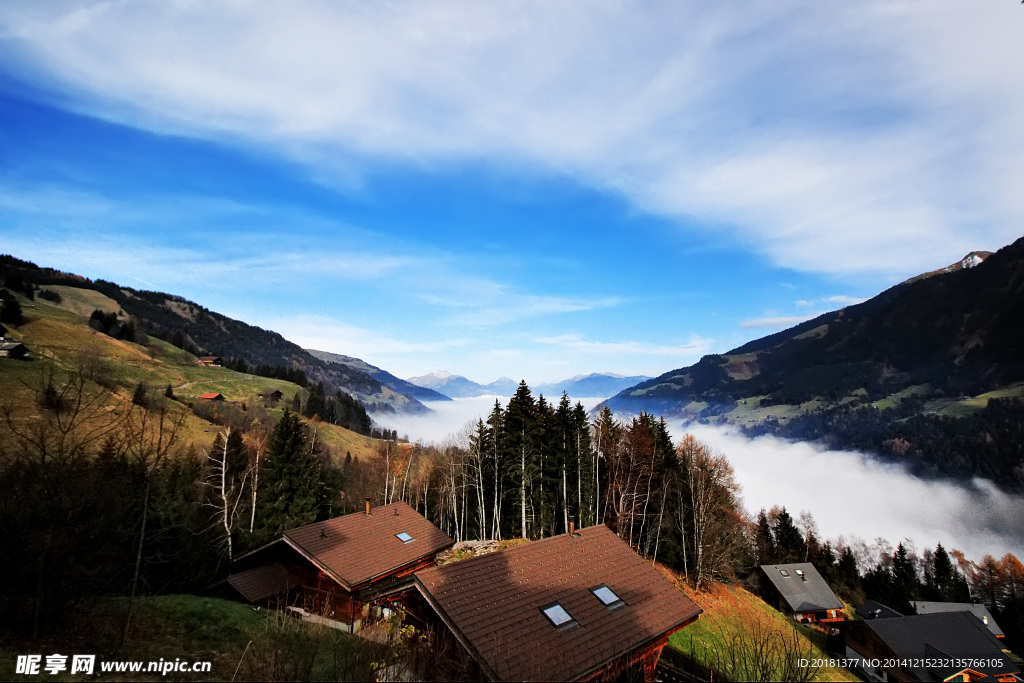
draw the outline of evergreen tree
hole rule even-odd
[[[905,614],[913,614],[911,603],[919,598],[920,585],[915,563],[904,545],[900,543],[893,555],[892,570],[893,600],[896,604],[890,604],[893,608]]]
[[[805,541],[784,506],[777,517],[774,529],[774,535],[777,552],[777,563],[781,564],[796,563],[804,561],[806,554]]]
[[[757,521],[757,526],[755,534],[755,542],[758,560],[760,565],[776,564],[777,553],[774,535],[769,522],[764,508],[762,508],[759,513]]]
[[[289,529],[316,521],[320,514],[325,501],[325,490],[319,461],[311,448],[303,425],[298,415],[286,409],[272,435],[259,496],[261,500],[259,511],[261,518],[261,528],[265,537],[277,535]]]

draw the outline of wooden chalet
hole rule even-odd
[[[844,637],[847,658],[860,660],[859,672],[869,681],[1000,681],[1005,683],[1022,680],[1019,669],[1002,650],[1002,645],[980,620],[968,611],[960,611],[867,620],[851,620],[839,625]]]
[[[216,392],[207,392],[199,396],[200,400],[209,401],[224,401],[225,397],[221,394]]]
[[[834,623],[844,621],[846,617],[843,603],[833,592],[811,563],[793,563],[791,564],[767,565],[759,566],[762,574],[767,580],[761,582],[761,595],[769,604],[801,623]]]
[[[196,362],[200,365],[209,366],[223,366],[223,361],[221,357],[217,356],[204,356],[198,358]]]
[[[974,614],[989,630],[996,638],[1003,639],[1005,635],[985,605],[972,603],[928,601],[915,601],[911,603],[915,610],[916,614],[929,614],[943,612],[965,611]]]
[[[280,401],[283,397],[283,392],[277,389],[270,390],[269,389],[264,391],[257,394],[258,397],[266,401],[271,402],[276,402]]]
[[[659,657],[670,635],[696,620],[701,611],[682,591],[605,526],[600,525],[421,571],[415,575],[416,587],[436,615],[479,666],[481,676],[494,681],[553,680],[594,680],[632,673],[651,681]]]
[[[0,356],[17,360],[22,360],[26,359],[30,356],[28,347],[19,342],[5,341],[0,343]]]
[[[282,607],[293,606],[318,616],[330,626],[351,632],[359,630],[371,607],[394,604],[415,591],[412,573],[434,564],[436,554],[455,545],[453,540],[404,502],[371,508],[368,500],[364,511],[290,530],[277,539],[240,557],[227,583],[250,602]]]

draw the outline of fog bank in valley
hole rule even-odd
[[[918,553],[941,542],[946,549],[958,549],[977,562],[985,553],[1000,557],[1010,551],[1024,560],[1024,497],[1004,493],[988,481],[977,479],[968,485],[924,480],[908,474],[901,466],[879,462],[864,453],[826,450],[808,442],[792,442],[768,436],[749,439],[734,429],[669,421],[669,429],[675,443],[688,431],[726,455],[734,468],[746,509],[755,515],[762,507],[785,506],[795,519],[803,510],[812,513],[822,537],[835,540],[840,537],[851,543],[861,540],[871,544],[880,536],[893,545],[910,538]],[[383,425],[414,441],[439,444],[477,418],[486,418],[498,399],[504,408],[509,398],[489,396],[428,403],[433,412],[426,415],[380,415],[375,418]],[[577,398],[589,411],[603,398]]]
[[[726,455],[735,470],[746,508],[754,514],[763,507],[785,506],[795,519],[802,510],[811,512],[824,538],[859,538],[871,543],[880,536],[894,546],[909,537],[919,553],[941,542],[946,549],[960,549],[975,562],[987,553],[1000,557],[1008,552],[1024,558],[1024,497],[1005,494],[988,481],[977,479],[965,486],[943,481],[927,481],[909,474],[899,465],[882,463],[860,452],[826,450],[808,442],[792,442],[768,436],[748,439],[734,429],[673,422],[669,429],[675,441],[687,431]]]

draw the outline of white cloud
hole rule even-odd
[[[789,327],[816,317],[819,313],[809,315],[773,317],[766,317],[738,322],[738,327],[742,329],[763,328],[782,328]]]
[[[837,295],[824,298],[824,301],[830,303],[839,304],[842,306],[846,306],[858,304],[867,300],[862,297],[857,297],[845,295]]]
[[[880,0],[842,5],[793,0],[739,8],[728,4],[670,3],[630,6],[612,3],[435,2],[351,5],[326,2],[286,3],[5,3],[0,9],[4,49],[33,81],[59,89],[89,112],[154,129],[266,145],[312,165],[314,175],[352,182],[358,156],[390,158],[423,165],[478,158],[538,166],[623,194],[645,210],[716,226],[783,266],[809,271],[844,273],[870,271],[903,277],[954,260],[971,249],[1001,246],[1019,235],[1024,199],[1012,179],[1024,176],[1024,72],[1015,67],[1024,60],[1017,4]]]
[[[695,336],[685,344],[673,345],[663,345],[637,341],[601,341],[585,340],[575,335],[559,335],[534,338],[535,342],[550,346],[555,346],[574,353],[601,354],[641,357],[648,356],[668,357],[680,359],[694,359],[708,352],[711,347],[712,340]]]

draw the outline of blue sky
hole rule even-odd
[[[953,262],[972,249],[995,249],[1020,237],[1024,223],[1024,71],[1024,7],[1010,0],[832,3],[417,2],[20,2],[0,4],[0,251],[88,276],[179,294],[212,309],[279,332],[303,346],[356,355],[406,378],[441,368],[484,382],[505,375],[538,383],[593,371],[656,375],[881,291],[906,277]]]

